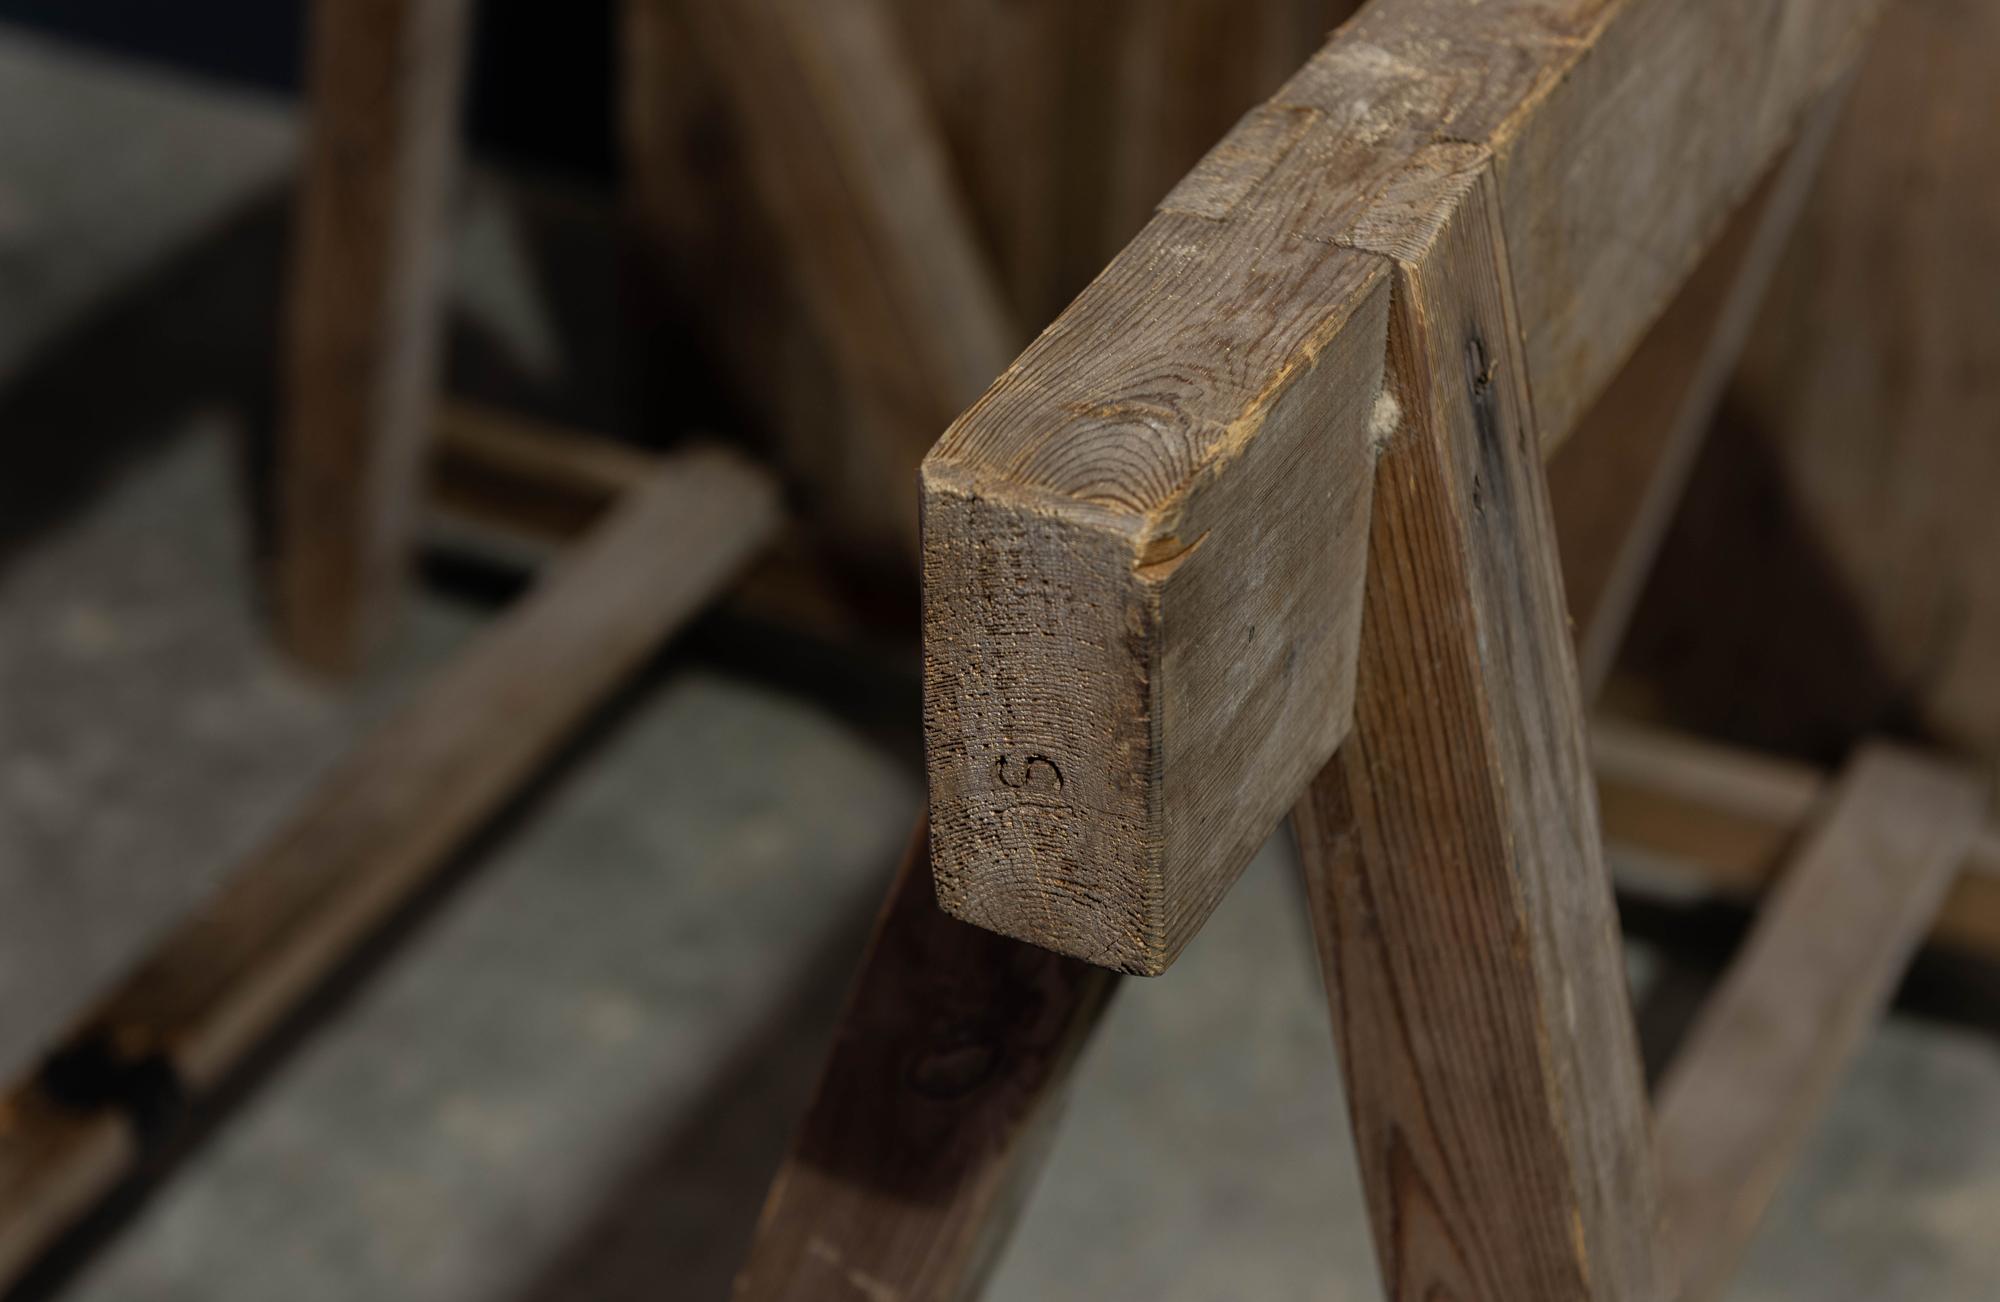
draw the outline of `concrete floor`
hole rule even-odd
[[[223,1124],[59,1291],[78,1302],[720,1298],[820,1055],[847,971],[921,796],[907,671],[713,622],[671,654],[475,854],[465,873],[257,1084]],[[243,486],[257,413],[243,378],[269,365],[268,336],[251,329],[276,267],[271,223],[211,225],[263,194],[287,166],[292,128],[279,108],[0,35],[0,436],[8,461],[0,586],[0,1069],[18,1070],[87,990],[114,973],[276,821],[368,721],[477,631],[490,606],[435,588],[421,595],[385,663],[352,692],[299,679],[266,650],[253,600],[256,540]],[[1084,1062],[1058,1145],[990,1292],[995,1299],[1364,1299],[1378,1296],[1328,1032],[1286,844],[1276,839],[1171,975],[1126,985]],[[1732,1295],[1741,1302],[2000,1298],[2000,1045],[1989,1031],[1898,1015],[1878,1030],[1779,1201]],[[529,373],[561,372],[566,362],[495,189],[477,190],[462,236],[458,304]],[[210,384],[170,383],[194,335]],[[1678,960],[1634,949],[1642,986]]]

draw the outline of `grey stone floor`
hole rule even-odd
[[[736,656],[745,634],[707,631],[661,664],[477,853],[467,871],[263,1077],[216,1131],[60,1291],[78,1302],[720,1298],[815,1067],[868,918],[920,799],[905,679],[815,649]],[[242,503],[248,413],[224,395],[133,381],[139,400],[103,409],[73,399],[173,353],[173,332],[239,322],[230,285],[271,272],[269,252],[210,257],[164,312],[120,311],[117,329],[95,327],[126,281],[172,267],[211,218],[251,202],[287,165],[291,127],[278,107],[83,58],[0,31],[0,286],[0,501],[38,502],[21,481],[60,476],[63,509],[8,518],[0,584],[0,1069],[16,1070],[87,989],[110,976],[277,820],[359,729],[476,631],[488,607],[434,590],[421,595],[384,665],[350,693],[299,679],[265,649],[253,600],[257,535]],[[1085,1060],[1056,1149],[990,1293],[1007,1302],[1377,1298],[1325,1017],[1284,841],[1277,839],[1171,975],[1126,985]],[[1872,1040],[1782,1197],[1732,1293],[1741,1302],[1985,1301],[2000,1296],[2000,1042],[1969,1027],[1897,1015]],[[463,229],[458,298],[534,371],[566,364],[495,202],[474,203]],[[48,446],[93,439],[113,449],[74,472],[47,469]],[[91,368],[49,388],[50,355],[90,349]],[[85,148],[120,174],[80,180],[60,161]],[[216,367],[268,365],[254,340]],[[1670,959],[1635,951],[1641,986]]]

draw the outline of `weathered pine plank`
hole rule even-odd
[[[424,446],[441,324],[439,304],[444,213],[453,168],[458,100],[467,38],[469,0],[320,0],[312,6],[308,87],[310,113],[288,300],[279,453],[275,605],[280,641],[303,664],[330,675],[354,671],[382,634],[400,597],[421,497]]]
[[[1607,840],[1664,857],[1663,870],[1681,869],[1726,895],[1742,899],[1756,898],[1772,881],[1832,784],[1827,774],[1799,762],[1747,752],[1653,728],[1601,718],[1592,723],[1591,742]],[[1976,841],[1932,924],[1933,942],[2000,957],[2000,828],[1989,825]]]
[[[810,1110],[773,1183],[734,1294],[737,1302],[809,1302],[847,1296],[933,1302],[974,1297],[994,1261],[1045,1153],[1072,1065],[1114,989],[1113,973],[959,923],[938,910],[929,882],[927,837],[920,827],[890,889]]]
[[[1595,697],[1605,681],[1702,442],[1787,239],[1798,217],[1845,95],[1836,89],[1814,108],[1799,137],[1708,252],[1667,310],[1550,460],[1548,472],[1569,607],[1578,631],[1578,661],[1587,700]]]
[[[746,164],[818,332],[831,351],[858,414],[861,435],[845,453],[865,460],[887,525],[915,551],[916,516],[910,508],[914,469],[940,429],[1004,368],[1021,339],[949,170],[949,158],[900,38],[878,0],[684,0],[686,27],[744,140]]]
[[[1367,7],[1267,104],[1248,115],[1168,197],[1142,233],[944,436],[925,462],[926,719],[936,880],[946,910],[982,925],[1129,971],[1162,971],[1347,730],[1382,350],[1385,249],[1424,245],[1440,179],[1428,162],[1439,149],[1495,163],[1511,266],[1525,286],[1523,361],[1540,442],[1552,447],[1628,353],[1785,141],[1802,110],[1840,74],[1880,0],[1755,0],[1750,9],[1722,0],[1500,0],[1472,7],[1435,0],[1381,0]]]
[[[1680,1260],[1687,1302],[1718,1296],[1782,1178],[1894,988],[1981,826],[1987,800],[1977,775],[1893,747],[1870,743],[1848,764],[1819,823],[1761,907],[1755,926],[1660,1082],[1656,1134],[1668,1236]]]
[[[1441,149],[1425,243],[1400,242],[1389,342],[1390,386],[1399,414],[1378,465],[1353,733],[1300,801],[1294,816],[1386,1294],[1393,1299],[1661,1299],[1666,1291],[1655,1249],[1656,1208],[1644,1089],[1588,766],[1583,719],[1491,165],[1474,151]]]
[[[413,896],[666,636],[711,600],[778,528],[778,494],[764,475],[732,455],[704,449],[663,460],[661,472],[623,501],[525,596],[415,698],[352,750],[283,829],[229,877],[226,885],[88,1009],[39,1075],[10,1092],[10,1110],[81,1080],[87,1097],[64,1098],[79,1111],[43,1107],[27,1126],[0,1125],[1,1211],[80,1208],[120,1174],[95,1132],[47,1157],[52,1134],[120,1107],[144,1114],[149,1133],[170,1133],[184,1104],[208,1091],[373,929]],[[17,1262],[58,1224],[46,1213],[26,1229],[0,1225],[0,1239]]]

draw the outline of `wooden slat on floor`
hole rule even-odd
[[[1869,744],[1849,763],[1821,820],[1759,912],[1755,927],[1661,1082],[1655,1121],[1667,1233],[1679,1256],[1686,1300],[1713,1298],[1740,1256],[1779,1183],[1873,1022],[1879,1016],[1981,826],[1987,801],[1977,776],[1887,745]]]
[[[958,922],[938,909],[930,883],[928,837],[920,828],[900,869],[871,941],[813,1103],[771,1189],[734,1296],[737,1302],[804,1302],[847,1297],[932,1302],[975,1297],[1043,1160],[1075,1056],[1093,1029],[1117,979],[1108,971]]]
[[[671,457],[417,697],[355,748],[269,843],[230,876],[225,887],[92,1007],[36,1077],[13,1086],[0,1110],[0,1221],[0,1282],[13,1276],[56,1224],[109,1187],[121,1164],[106,1159],[99,1121],[124,1115],[151,1138],[171,1132],[185,1105],[212,1088],[366,936],[420,889],[672,631],[704,607],[777,531],[778,495],[768,477],[731,455],[702,449]],[[79,1141],[50,1148],[67,1130]]]

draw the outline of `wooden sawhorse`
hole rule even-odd
[[[1607,578],[1589,592],[1588,666],[1600,678],[1690,440],[1707,417],[1878,5],[1635,1],[1556,5],[1375,0],[1173,191],[1141,234],[943,437],[924,466],[926,705],[931,815],[885,909],[815,1103],[771,1191],[737,1298],[960,1297],[974,1292],[1036,1163],[1070,1063],[1119,971],[1164,972],[1285,809],[1292,806],[1387,1294],[1393,1298],[1698,1299],[1720,1287],[1811,1118],[1972,850],[1985,810],[1980,784],[1954,768],[1883,746],[1864,747],[1841,779],[1651,1106],[1641,1080],[1543,457],[1585,423],[1643,440]]]

